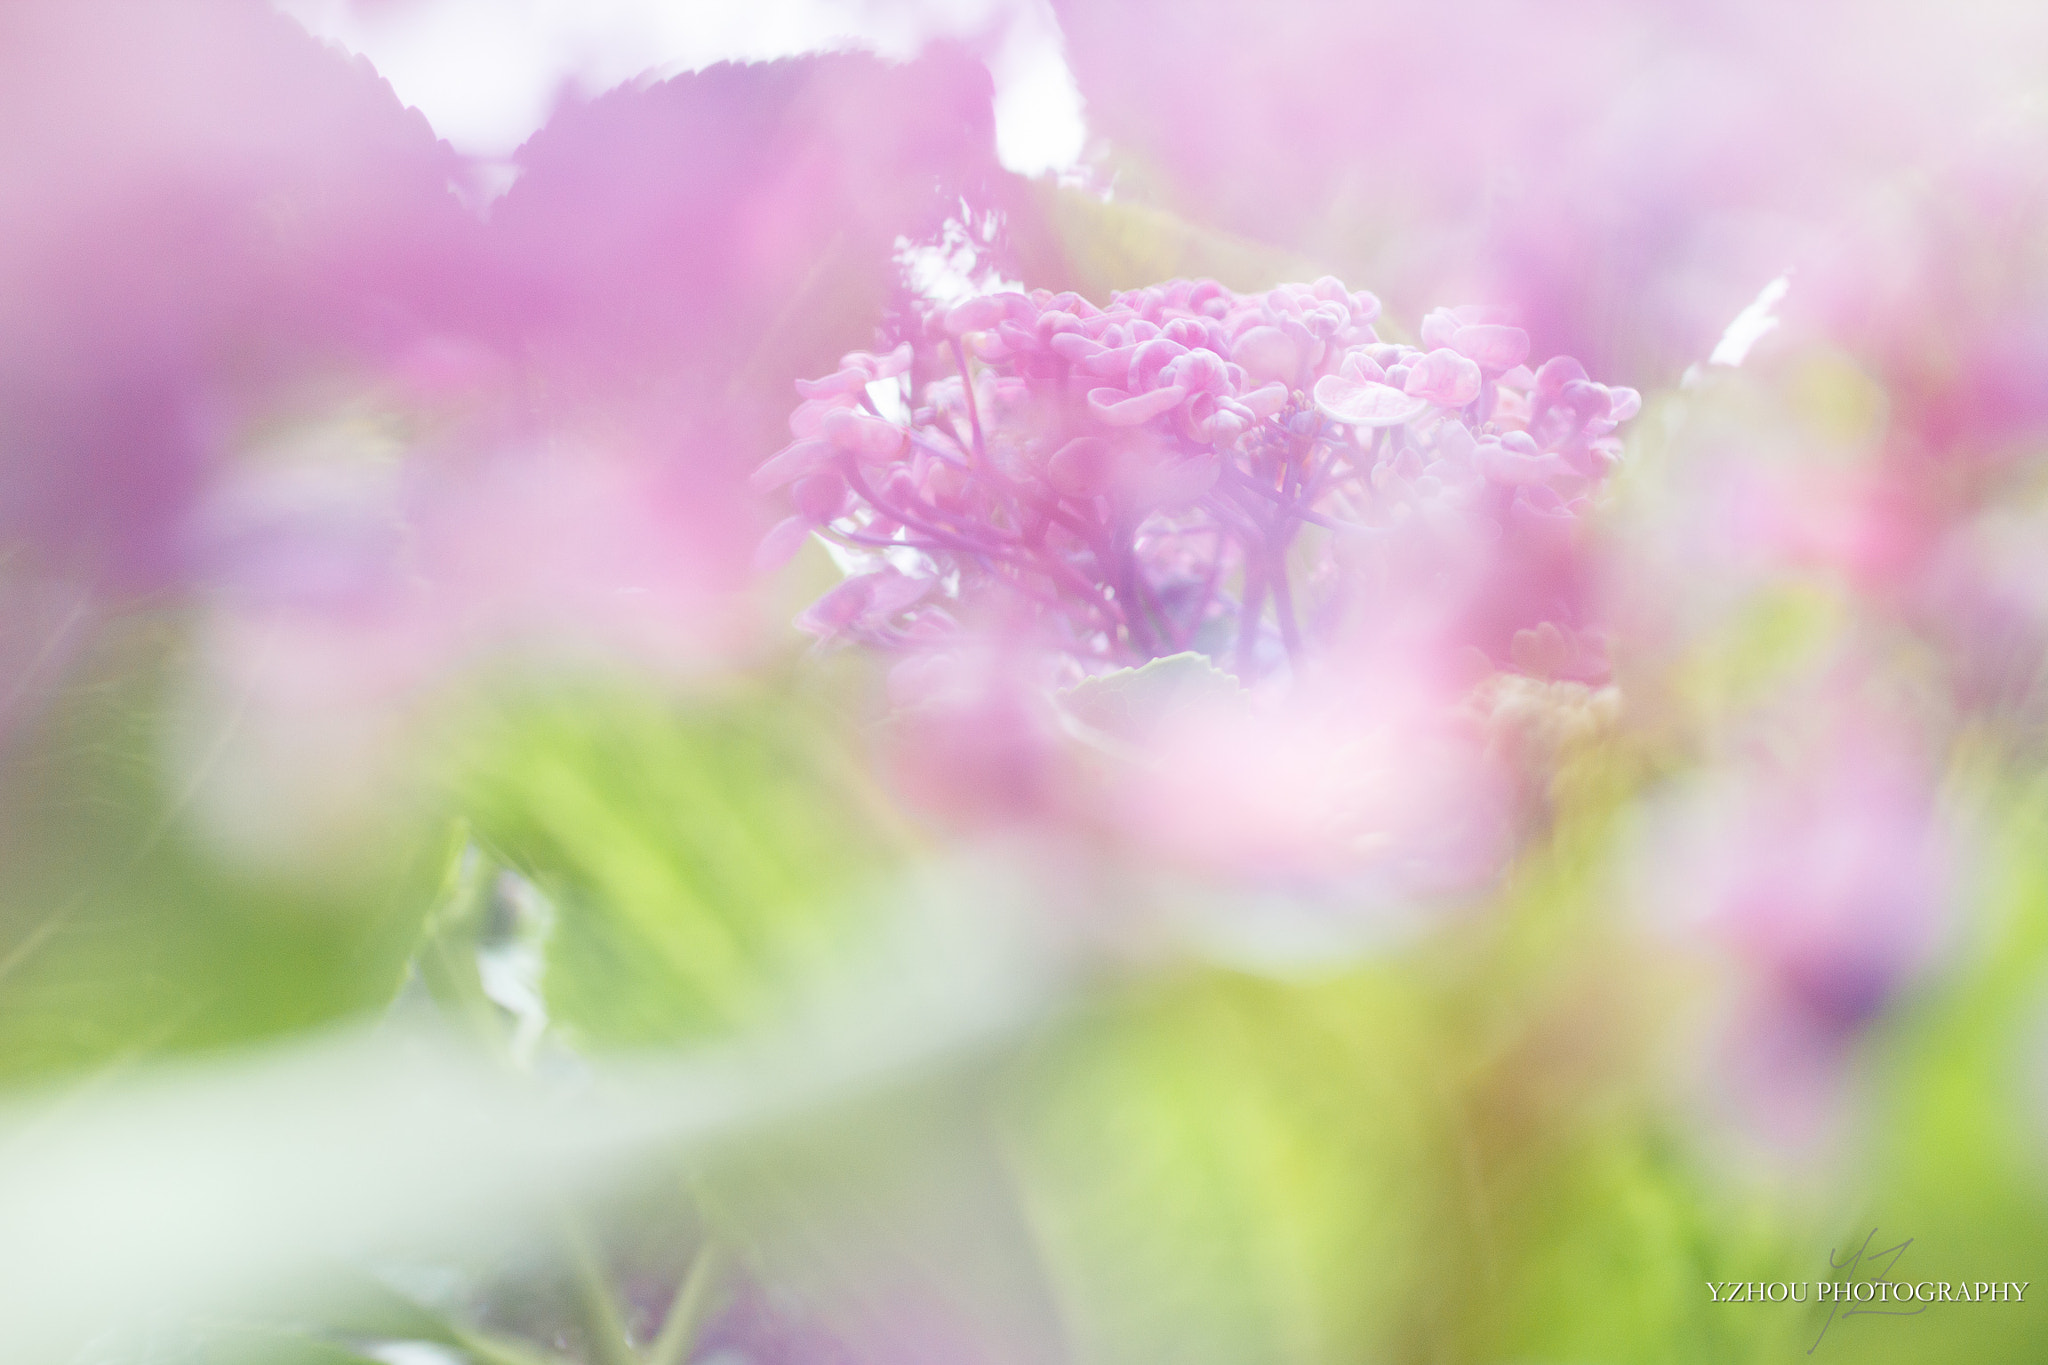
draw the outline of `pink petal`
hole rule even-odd
[[[972,354],[983,361],[996,362],[1005,359],[1012,353],[1012,348],[999,333],[992,332],[972,333],[966,339],[966,348]]]
[[[1113,451],[1109,442],[1099,437],[1085,436],[1067,442],[1047,462],[1047,479],[1055,489],[1065,496],[1083,499],[1094,497],[1105,491],[1110,481]]]
[[[1385,382],[1387,372],[1369,355],[1363,349],[1354,349],[1347,353],[1338,372],[1345,378],[1360,382]]]
[[[1537,678],[1557,677],[1565,673],[1574,651],[1566,633],[1553,623],[1546,621],[1534,628],[1515,631],[1511,647],[1511,658],[1517,668],[1524,673]]]
[[[1246,413],[1219,406],[1212,413],[1191,425],[1196,440],[1213,444],[1226,444],[1234,440],[1252,424]]]
[[[1422,414],[1427,408],[1427,401],[1406,394],[1388,385],[1350,380],[1341,376],[1324,376],[1315,384],[1314,397],[1317,408],[1330,420],[1361,428],[1387,427],[1400,425]]]
[[[817,437],[822,434],[824,417],[827,413],[846,406],[842,399],[835,397],[830,399],[815,399],[806,401],[793,410],[788,423],[791,435],[799,439]]]
[[[1510,510],[1510,521],[1517,535],[1525,542],[1552,552],[1563,553],[1571,546],[1575,518],[1572,509],[1548,486],[1540,484],[1521,484]]]
[[[1462,464],[1470,460],[1474,454],[1476,443],[1470,429],[1456,419],[1448,419],[1439,424],[1435,434],[1435,446],[1437,457]]]
[[[822,596],[797,618],[796,625],[805,632],[829,638],[865,617],[884,621],[919,601],[931,588],[931,580],[909,577],[891,567],[847,579]]]
[[[1564,383],[1555,401],[1569,408],[1581,423],[1609,419],[1612,406],[1611,395],[1604,386],[1585,380],[1577,380]]]
[[[1414,364],[1404,386],[1407,393],[1445,407],[1461,408],[1478,396],[1482,382],[1482,374],[1477,363],[1447,347],[1431,351]]]
[[[1220,394],[1228,387],[1229,379],[1226,366],[1222,359],[1213,352],[1204,348],[1191,350],[1173,360],[1161,373],[1170,385],[1181,387],[1192,393]]]
[[[1481,324],[1460,327],[1449,342],[1453,349],[1476,362],[1487,373],[1497,375],[1510,371],[1523,362],[1529,352],[1529,337],[1521,328],[1496,324]]]
[[[1137,350],[1137,346],[1132,344],[1113,349],[1099,351],[1080,361],[1076,368],[1093,376],[1105,379],[1121,380],[1128,374],[1131,361]]]
[[[1286,384],[1275,381],[1242,394],[1239,401],[1256,419],[1263,420],[1276,414],[1285,408],[1289,398],[1289,390]]]
[[[1245,369],[1248,376],[1258,382],[1293,382],[1300,367],[1303,352],[1296,341],[1278,327],[1262,326],[1249,329],[1238,337],[1232,349],[1232,358]]]
[[[1161,336],[1140,344],[1130,362],[1124,386],[1133,392],[1144,392],[1158,385],[1161,374],[1172,360],[1187,352],[1188,348]]]
[[[794,384],[799,394],[808,399],[826,398],[843,394],[857,393],[864,389],[870,378],[864,370],[849,366],[821,379],[813,380],[797,379]]]
[[[1213,453],[1205,453],[1159,467],[1152,472],[1142,492],[1153,502],[1170,505],[1186,502],[1200,496],[1213,486],[1220,474],[1221,458]]]
[[[1553,454],[1530,454],[1516,451],[1497,442],[1488,442],[1479,445],[1473,459],[1475,466],[1490,479],[1498,483],[1513,485],[1545,484],[1554,478],[1568,476],[1573,472],[1563,459]]]
[[[811,523],[803,516],[792,516],[777,523],[761,541],[753,556],[753,566],[757,572],[768,573],[783,567],[796,555],[810,535]]]
[[[944,320],[944,328],[950,336],[959,337],[972,332],[986,331],[1005,319],[1006,311],[1003,302],[996,297],[982,296],[967,300],[949,311]]]
[[[807,633],[829,638],[853,623],[866,613],[872,593],[871,574],[846,579],[817,599],[796,618],[796,626]]]
[[[1451,308],[1437,308],[1426,315],[1421,325],[1421,338],[1424,346],[1433,350],[1449,346],[1452,338],[1463,324]]]
[[[1078,332],[1061,332],[1053,335],[1049,343],[1052,350],[1061,357],[1071,362],[1080,363],[1100,354],[1106,349],[1101,343]]]
[[[996,325],[995,333],[1012,351],[1028,354],[1039,349],[1039,340],[1034,330],[1006,320]]]
[[[836,519],[844,509],[848,491],[846,482],[836,470],[826,467],[800,479],[793,491],[793,500],[800,514],[813,525],[822,525]]]
[[[1568,356],[1557,356],[1547,361],[1536,371],[1534,395],[1539,405],[1546,404],[1554,399],[1568,383],[1586,380],[1587,372],[1577,360]]]
[[[908,371],[913,363],[914,354],[912,345],[905,341],[886,356],[881,358],[875,367],[874,378],[879,379],[887,379],[897,377]]]
[[[1185,390],[1170,386],[1134,396],[1117,389],[1105,387],[1090,390],[1087,400],[1092,414],[1098,419],[1112,426],[1135,426],[1174,409],[1186,397]]]
[[[793,442],[772,456],[751,475],[749,482],[754,491],[764,493],[809,474],[830,462],[834,453],[833,448],[826,440],[810,438]]]
[[[824,436],[831,445],[868,463],[882,463],[892,458],[901,450],[905,438],[902,430],[884,420],[856,411],[843,409],[826,415],[823,425]]]
[[[920,601],[931,589],[933,581],[927,578],[910,576],[893,569],[884,569],[878,573],[866,575],[873,583],[868,610],[883,616],[893,616]]]

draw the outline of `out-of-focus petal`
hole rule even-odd
[[[825,440],[813,438],[795,441],[776,453],[751,475],[750,484],[758,492],[768,492],[812,473],[829,463],[834,455],[835,447]]]
[[[1475,361],[1485,373],[1493,375],[1503,374],[1522,364],[1529,352],[1529,335],[1520,328],[1498,324],[1480,324],[1460,327],[1452,334],[1449,344],[1457,352]]]
[[[1068,497],[1091,498],[1106,491],[1112,479],[1113,453],[1110,443],[1099,437],[1084,436],[1071,440],[1054,453],[1047,465],[1048,480],[1060,492]]]
[[[826,415],[823,424],[824,438],[833,448],[853,455],[865,463],[880,464],[892,459],[902,450],[906,438],[902,429],[878,418],[856,411],[843,409]]]
[[[1424,355],[1412,369],[1405,384],[1405,393],[1442,406],[1456,408],[1470,403],[1479,395],[1482,379],[1480,367],[1470,359],[1448,348],[1441,348]]]
[[[782,567],[794,558],[811,534],[812,523],[803,516],[792,516],[777,523],[762,540],[755,553],[753,567],[758,572],[771,572]]]
[[[1185,390],[1170,386],[1134,395],[1116,389],[1104,387],[1090,390],[1087,399],[1090,412],[1099,420],[1111,426],[1136,426],[1174,409],[1186,398]]]
[[[1427,411],[1428,401],[1384,384],[1354,381],[1338,376],[1326,376],[1317,381],[1314,391],[1315,406],[1330,420],[1361,428],[1391,427],[1403,424]]]

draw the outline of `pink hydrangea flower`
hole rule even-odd
[[[954,307],[885,357],[855,352],[830,376],[800,383],[790,442],[755,472],[757,491],[789,488],[794,510],[762,548],[771,563],[817,532],[866,568],[802,619],[813,633],[906,650],[979,621],[1025,622],[1084,673],[1195,649],[1253,678],[1339,639],[1425,618],[1502,666],[1515,667],[1517,637],[1547,624],[1558,639],[1585,633],[1570,564],[1575,525],[1620,453],[1615,429],[1640,407],[1634,391],[1595,384],[1565,357],[1529,370],[1527,336],[1483,309],[1438,310],[1425,321],[1426,350],[1381,339],[1378,300],[1327,278],[1244,295],[1210,281],[1179,280],[1114,296],[1106,306],[1047,290],[978,296]],[[1593,668],[1594,653],[1549,651],[1545,662],[1566,671]]]

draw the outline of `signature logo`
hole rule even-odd
[[[1707,1282],[1708,1293],[1715,1303],[1808,1304],[1829,1305],[1829,1311],[1807,1355],[1813,1355],[1839,1316],[1916,1316],[1935,1303],[2022,1305],[2031,1282],[1923,1280],[1911,1283],[1894,1278],[1901,1261],[1915,1239],[1907,1238],[1894,1245],[1872,1249],[1879,1233],[1875,1228],[1847,1254],[1830,1250],[1829,1263],[1837,1278],[1811,1281]],[[1814,1296],[1809,1300],[1805,1292],[1810,1284]]]
[[[1870,1245],[1878,1233],[1874,1227],[1847,1260],[1838,1259],[1834,1250],[1829,1251],[1830,1268],[1853,1283],[1859,1266],[1882,1264],[1882,1269],[1868,1280],[1877,1284],[1894,1284],[1893,1271],[1914,1239],[1908,1238],[1894,1246],[1871,1252]],[[1844,1317],[1862,1315],[1912,1316],[1924,1312],[1927,1305],[1923,1302],[1911,1308],[1887,1308],[1852,1306],[1844,1311],[1841,1301],[1829,1295],[1829,1311],[1813,1344],[1806,1353],[1810,1356],[1826,1337],[1838,1314]]]

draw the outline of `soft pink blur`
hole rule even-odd
[[[1664,415],[1669,439],[1654,451],[1656,476],[1637,481],[1616,524],[1622,543],[1604,568],[1605,596],[1639,657],[1666,653],[1774,587],[1824,585],[1871,618],[1914,633],[1937,653],[1957,702],[1975,711],[2039,706],[2038,661],[2048,645],[2048,618],[2033,584],[2048,569],[2036,531],[2043,457],[2048,454],[2048,389],[2038,379],[2048,354],[2048,159],[2048,131],[2037,118],[2017,118],[1957,143],[1941,170],[1873,194],[1831,226],[1824,245],[1797,261],[1771,327],[1733,367],[1702,363]]]
[[[0,125],[19,131],[0,140],[0,417],[7,431],[4,475],[10,490],[0,534],[54,565],[130,587],[155,587],[177,573],[177,521],[207,477],[222,441],[263,392],[312,367],[361,362],[463,311],[469,274],[453,264],[473,246],[481,227],[465,217],[448,188],[461,169],[417,114],[404,110],[373,72],[324,49],[265,5],[218,0],[171,6],[83,2],[10,5],[0,17]]]
[[[258,0],[137,7],[92,1],[12,6],[0,20],[0,118],[37,135],[0,139],[0,416],[7,432],[9,498],[0,536],[121,590],[173,583],[184,573],[182,521],[212,476],[250,436],[331,405],[335,388],[398,379],[420,400],[499,405],[501,428],[536,446],[556,431],[686,469],[700,491],[687,534],[715,539],[741,564],[753,538],[740,488],[753,445],[778,423],[786,378],[866,340],[897,287],[897,239],[926,237],[996,170],[988,73],[967,53],[940,49],[908,67],[850,55],[704,72],[570,103],[519,153],[520,181],[484,223],[461,204],[471,173],[365,62],[324,46]]]
[[[1108,138],[1139,194],[1152,192],[1199,220],[1305,251],[1386,282],[1394,307],[1412,311],[1434,296],[1484,297],[1514,306],[1542,352],[1565,351],[1623,382],[1661,386],[1706,350],[1724,323],[1872,184],[1940,159],[2023,90],[2045,21],[2036,6],[1833,1],[1795,6],[1741,0],[1701,7],[1650,0],[1468,0],[1424,5],[1307,0],[1256,11],[1216,0],[1058,4],[1094,129]]]
[[[1107,767],[1096,814],[1143,855],[1184,873],[1346,896],[1367,909],[1475,890],[1499,871],[1512,832],[1509,775],[1494,761],[1478,718],[1458,706],[1463,689],[1428,675],[1413,659],[1358,659],[1258,697],[1207,696],[1140,720],[1119,738],[1134,748],[1127,761]]]
[[[2035,583],[2048,571],[2038,531],[2040,483],[2048,441],[2048,248],[2048,124],[2020,115],[1959,144],[1950,164],[1924,181],[1892,192],[1846,224],[1828,251],[1811,262],[1787,300],[1785,327],[1759,350],[1765,363],[1784,373],[1820,347],[1851,355],[1885,395],[1884,422],[1868,452],[1861,524],[1879,554],[1863,556],[1859,582],[1880,602],[1942,649],[1958,699],[1971,708],[2039,705],[2038,661],[2048,646],[2048,624]]]
[[[346,847],[349,831],[392,799],[433,699],[481,670],[604,668],[674,680],[743,653],[748,559],[765,523],[743,480],[784,415],[788,378],[868,339],[903,287],[896,258],[997,177],[988,72],[966,52],[942,49],[904,66],[853,54],[707,71],[568,102],[518,155],[519,182],[484,218],[469,208],[472,173],[371,69],[252,0],[137,7],[91,1],[11,6],[0,18],[0,120],[36,135],[0,138],[0,457],[10,493],[0,514],[4,605],[25,627],[5,685],[32,701],[61,678],[75,623],[146,602],[198,607],[200,650],[166,741],[176,784],[205,775],[194,809],[226,845],[259,860]]]
[[[1705,770],[1666,808],[1649,846],[1639,890],[1666,923],[1719,955],[1728,973],[1706,1079],[1724,1121],[1772,1151],[1811,1154],[1840,1134],[1858,1042],[1922,980],[1955,937],[1964,870],[1959,819],[1940,802],[1928,716],[1875,699],[1870,676],[1845,668],[1731,728],[1737,750]]]

